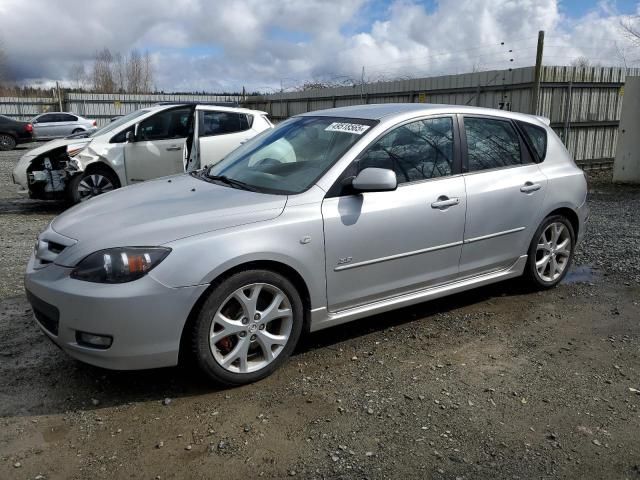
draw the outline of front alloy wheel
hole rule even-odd
[[[69,183],[69,194],[73,203],[83,202],[101,194],[109,192],[117,188],[117,182],[115,175],[105,169],[100,170],[95,170],[89,173],[86,172],[80,173],[73,177]]]
[[[226,299],[216,313],[211,324],[210,335],[210,349],[216,361],[225,369],[234,373],[247,373],[259,370],[267,366],[281,353],[288,341],[292,330],[293,314],[289,298],[276,286],[263,283],[256,283],[239,288]]]
[[[215,287],[204,304],[194,326],[193,337],[194,352],[201,368],[215,380],[226,385],[238,385],[253,382],[270,374],[292,353],[302,330],[303,317],[302,302],[296,289],[286,278],[274,272],[254,270],[235,274]]]

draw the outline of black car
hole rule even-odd
[[[14,120],[6,116],[0,115],[0,151],[12,150],[18,144],[32,141],[33,135],[33,128],[31,123]]]

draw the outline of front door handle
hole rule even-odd
[[[182,147],[177,145],[173,145],[166,148],[167,151],[173,151],[182,150]]]
[[[431,203],[431,207],[435,209],[445,209],[449,207],[457,205],[460,203],[459,198],[455,197],[454,198],[450,198],[446,196],[439,196],[436,202]]]
[[[527,181],[520,189],[521,192],[526,193],[531,193],[541,189],[541,185],[539,184],[535,184],[531,182]]]

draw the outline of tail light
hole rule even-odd
[[[93,119],[92,124],[95,128],[97,126],[97,122],[98,121],[94,120]]]
[[[31,123],[27,123],[24,127],[25,132],[30,133],[34,132],[33,131],[33,127]]]

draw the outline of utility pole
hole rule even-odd
[[[536,62],[534,72],[534,79],[531,98],[530,113],[536,116],[539,98],[542,69],[542,64],[544,44],[544,31],[540,30],[538,34],[537,50],[536,55]]]
[[[60,87],[58,81],[56,81],[56,87],[58,103],[59,111],[61,112],[63,111],[62,102],[62,96]]]

